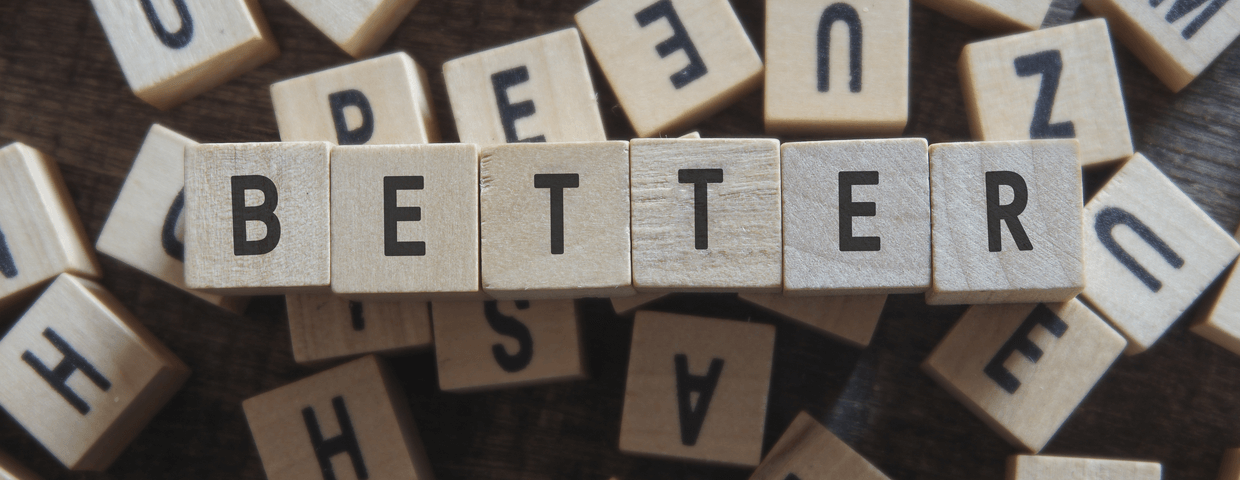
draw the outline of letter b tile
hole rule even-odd
[[[1025,304],[979,305],[969,308],[921,367],[944,388],[1014,446],[1036,453],[1041,450],[1122,352],[1126,343],[1122,337],[1078,300],[1060,304]]]

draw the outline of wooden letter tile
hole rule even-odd
[[[752,467],[759,465],[775,341],[775,326],[662,313],[639,312],[635,318],[619,443],[621,452]]]
[[[432,144],[428,145],[350,146],[333,148],[332,175],[332,290],[348,298],[382,301],[421,299],[479,298],[478,149],[473,144]]]
[[[1049,29],[974,43],[966,46],[959,60],[960,77],[973,137],[978,140],[1005,140],[1075,138],[1080,140],[1080,163],[1086,165],[1123,159],[1133,154],[1133,149],[1125,107],[1106,21],[1096,19]]]
[[[428,85],[425,71],[407,54],[399,52],[298,77],[273,84],[270,90],[282,141],[327,141],[338,145],[383,144],[407,144],[437,142],[439,133],[428,95]]]
[[[780,438],[771,451],[748,480],[890,480],[884,474],[807,413],[801,412]]]
[[[876,328],[887,298],[887,294],[843,296],[791,297],[781,294],[751,294],[741,293],[738,298],[762,307],[825,334],[830,337],[858,347],[863,347],[868,345]]]
[[[185,172],[186,191],[185,279],[188,287],[223,294],[254,294],[326,292],[331,280],[329,157],[331,146],[324,142],[290,143],[205,144],[186,147]]]
[[[623,296],[633,294],[630,253],[629,218],[629,162],[628,141],[561,144],[503,144],[482,150],[480,166],[481,189],[480,194],[482,260],[482,285],[488,294],[497,299],[525,299]]]
[[[1141,154],[1132,157],[1090,201],[1085,212],[1085,242],[1086,276],[1091,279],[1082,295],[1102,316],[1110,321],[1129,341],[1129,354],[1138,353],[1149,348],[1232,262],[1240,252],[1240,246],[1186,195]]]
[[[1008,458],[1007,480],[1159,480],[1163,479],[1161,463],[1152,462],[1047,456],[1016,455]]]
[[[278,48],[256,0],[151,0],[133,1],[91,0],[97,14],[128,83],[137,96],[160,109],[168,109],[252,69],[278,56]]]
[[[521,142],[607,141],[579,33],[576,28],[569,28],[452,60],[444,64],[443,71],[454,117],[461,142],[478,144],[482,146]]]
[[[1229,272],[1226,280],[1213,305],[1202,319],[1190,328],[1193,332],[1235,353],[1240,356],[1240,273],[1233,265]]]
[[[0,309],[6,309],[33,297],[41,287],[61,273],[70,273],[89,278],[97,278],[102,274],[93,251],[90,247],[75,207],[54,160],[34,149],[19,142],[0,149]]]
[[[1171,1],[1158,0],[1134,2],[1120,0],[1085,0],[1084,5],[1092,12],[1106,18],[1115,31],[1115,36],[1146,64],[1168,87],[1177,92],[1186,86],[1212,63],[1240,34],[1240,4],[1230,3],[1226,0],[1209,2],[1205,8],[1197,9],[1201,2]]]
[[[287,0],[289,4],[347,53],[356,58],[371,56],[380,47],[414,7],[419,0],[366,0],[342,2],[334,0]]]
[[[927,144],[924,139],[895,139],[788,143],[782,146],[784,256],[783,260],[784,292],[790,295],[919,293],[929,288],[931,275],[930,192]]]
[[[1015,446],[1035,453],[1041,450],[1126,347],[1124,339],[1080,301],[1074,299],[1062,304],[1025,304],[979,305],[970,307],[955,326],[934,350],[922,366],[929,375],[999,434]]]
[[[155,123],[151,128],[135,160],[96,244],[97,250],[211,303],[231,311],[239,312],[249,300],[244,297],[226,297],[189,290],[185,283],[184,268],[185,196],[184,155],[185,147],[198,144],[194,141]]]
[[[46,291],[0,341],[0,394],[0,406],[70,470],[102,471],[111,464],[188,378],[190,371],[109,293],[95,283],[66,274],[58,277]]]
[[[304,364],[369,353],[398,353],[413,349],[428,348],[433,345],[429,308],[425,302],[355,302],[333,295],[290,294],[286,296],[286,302],[294,360]]]
[[[631,187],[634,285],[642,292],[699,291],[745,291],[759,293],[772,293],[780,291],[782,246],[780,192],[780,159],[778,141],[770,139],[637,139],[631,142]]]
[[[993,31],[1037,30],[1042,24],[1054,0],[918,0],[919,3],[976,28]]]
[[[0,480],[42,480],[42,478],[22,465],[15,459],[0,451]]]
[[[772,0],[767,2],[766,30],[765,117],[766,131],[771,134],[785,133],[843,135],[899,135],[907,124],[908,110],[910,0]]]
[[[722,109],[761,84],[763,69],[762,61],[727,0],[601,0],[588,6],[576,15],[576,22],[636,132],[641,138],[675,133]]]
[[[435,302],[431,304],[440,388],[445,391],[461,392],[534,385],[584,379],[588,377],[581,349],[578,323],[573,300],[454,302]]]
[[[268,480],[298,480],[328,478],[351,478],[433,480],[433,475],[410,411],[405,393],[384,364],[374,356],[367,356],[246,400],[242,405]]]
[[[1085,287],[1084,264],[1082,257],[1082,180],[1077,158],[1077,142],[1073,140],[994,142],[939,144],[930,146],[933,256],[933,283],[926,302],[933,305],[1066,301],[1076,296]]]

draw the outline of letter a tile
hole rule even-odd
[[[775,340],[775,326],[654,312],[638,312],[635,318],[619,444],[620,450],[625,453],[753,467],[760,462]]]
[[[1026,304],[980,305],[970,307],[921,367],[944,388],[1012,445],[1035,453],[1041,450],[1122,352],[1126,343],[1122,337],[1078,300],[1060,304]]]

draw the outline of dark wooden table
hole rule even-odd
[[[22,141],[56,157],[92,242],[98,235],[150,123],[158,122],[203,142],[278,141],[268,88],[275,81],[352,61],[282,0],[259,0],[283,52],[279,58],[169,112],[159,112],[131,94],[89,2],[81,0],[0,0],[0,142]],[[1006,457],[1017,452],[917,368],[962,312],[964,307],[927,307],[919,295],[891,296],[872,345],[863,351],[844,346],[721,295],[681,295],[659,301],[652,308],[776,324],[778,337],[764,443],[768,450],[799,411],[808,410],[894,479],[1002,479]],[[439,479],[630,479],[746,479],[748,470],[626,456],[616,450],[632,320],[615,316],[606,300],[578,301],[592,381],[465,395],[439,393],[432,352],[395,357],[390,361],[405,386],[433,467]],[[50,478],[265,478],[239,402],[315,372],[293,363],[282,297],[261,297],[241,316],[224,313],[110,258],[102,257],[106,286],[195,371],[189,381],[105,474],[71,474],[62,467],[6,415],[0,415],[0,447]],[[1162,461],[1167,479],[1214,479],[1222,450],[1240,446],[1240,358],[1188,332],[1186,326],[1207,302],[1200,302],[1147,353],[1120,359],[1046,448],[1048,454],[1116,457]],[[1240,49],[1233,48],[1186,90],[1173,95],[1125,47],[1115,45],[1135,144],[1229,232],[1240,222],[1240,173],[1233,144],[1240,126]],[[586,0],[422,0],[380,51],[406,50],[430,72],[434,101],[445,142],[457,139],[440,70],[445,60],[567,26]],[[962,46],[988,36],[919,5],[913,5],[910,123],[905,133],[938,142],[968,140],[968,129],[955,64]],[[699,126],[705,137],[762,135],[762,98],[757,91]],[[627,139],[634,135],[596,65],[591,65],[609,138]],[[733,5],[761,52],[764,12],[761,0],[734,0]],[[1087,15],[1068,0],[1059,0],[1047,21],[1054,25]],[[1087,195],[1100,186],[1114,169],[1087,171]]]

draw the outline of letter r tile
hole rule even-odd
[[[922,368],[944,388],[1012,445],[1034,453],[1041,450],[1123,351],[1127,342],[1080,301],[1074,299],[1062,304],[1023,304],[979,305],[971,306],[924,362]]]

